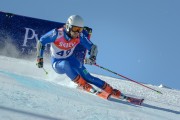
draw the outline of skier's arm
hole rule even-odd
[[[58,30],[56,29],[54,29],[52,30],[41,37],[39,41],[38,39],[37,46],[37,64],[39,68],[42,68],[43,66],[43,54],[45,49],[45,45],[48,43],[54,42],[57,37],[58,34]]]
[[[89,58],[86,58],[85,61],[86,64],[90,64],[91,65],[96,63],[96,59],[98,51],[97,46],[94,44],[89,40],[88,39],[86,36],[82,35],[81,36],[81,43],[89,52],[88,51],[89,55]]]

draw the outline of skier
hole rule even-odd
[[[51,53],[52,69],[59,74],[63,74],[65,73],[71,80],[77,84],[78,84],[78,87],[88,92],[96,93],[95,92],[97,91],[92,87],[91,83],[92,84],[96,86],[102,90],[102,92],[97,93],[97,95],[103,98],[108,99],[109,96],[114,96],[112,97],[119,98],[124,97],[124,96],[119,90],[115,89],[107,83],[104,81],[98,78],[93,76],[87,71],[85,67],[73,54],[75,47],[79,44],[83,45],[89,52],[89,58],[85,58],[85,63],[88,64],[92,65],[96,63],[96,59],[98,51],[97,49],[97,45],[94,44],[85,37],[82,32],[83,31],[84,23],[83,18],[78,15],[73,15],[68,18],[68,19],[64,27],[58,29],[54,29],[47,33],[41,37],[37,44],[37,64],[39,68],[43,68],[43,54],[45,47],[46,43],[51,43],[51,47],[50,48]]]

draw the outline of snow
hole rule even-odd
[[[155,89],[162,92],[162,95],[140,86],[136,84],[131,82],[105,76],[92,74],[106,81],[116,88],[121,90],[123,93],[145,99],[143,106],[136,106],[128,103],[124,101],[108,101],[80,90],[76,89],[76,85],[65,75],[59,75],[55,73],[52,69],[50,64],[45,64],[45,68],[49,73],[47,76],[42,69],[37,68],[35,64],[35,60],[30,61],[2,56],[0,56],[0,120],[67,120],[180,120],[180,90],[168,89],[164,87],[160,87],[151,85],[146,85]]]
[[[164,88],[173,89],[169,87],[162,84],[161,85],[160,83],[159,88]]]

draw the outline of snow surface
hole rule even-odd
[[[128,103],[124,101],[108,101],[80,90],[76,89],[76,85],[65,75],[59,75],[55,73],[52,69],[50,64],[45,64],[45,68],[49,73],[47,76],[42,69],[37,68],[34,61],[30,61],[0,56],[0,120],[67,120],[180,120],[180,91],[171,89],[163,88],[159,88],[158,86],[146,85],[162,92],[163,95],[157,93],[140,86],[136,84],[131,82],[113,78],[106,76],[94,75],[106,81],[116,88],[121,90],[124,93],[132,96],[136,96],[140,98],[145,98],[144,104],[141,106],[136,106]]]

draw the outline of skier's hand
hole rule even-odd
[[[85,58],[84,63],[87,64],[91,65],[96,64],[96,57],[98,52],[97,47],[96,45],[92,45],[91,50],[89,52],[90,57],[89,58]]]
[[[84,63],[87,64],[91,65],[96,64],[96,57],[94,55],[93,57],[87,58],[84,59]]]
[[[35,64],[39,67],[37,68],[43,68],[43,58],[37,58],[37,64]]]

